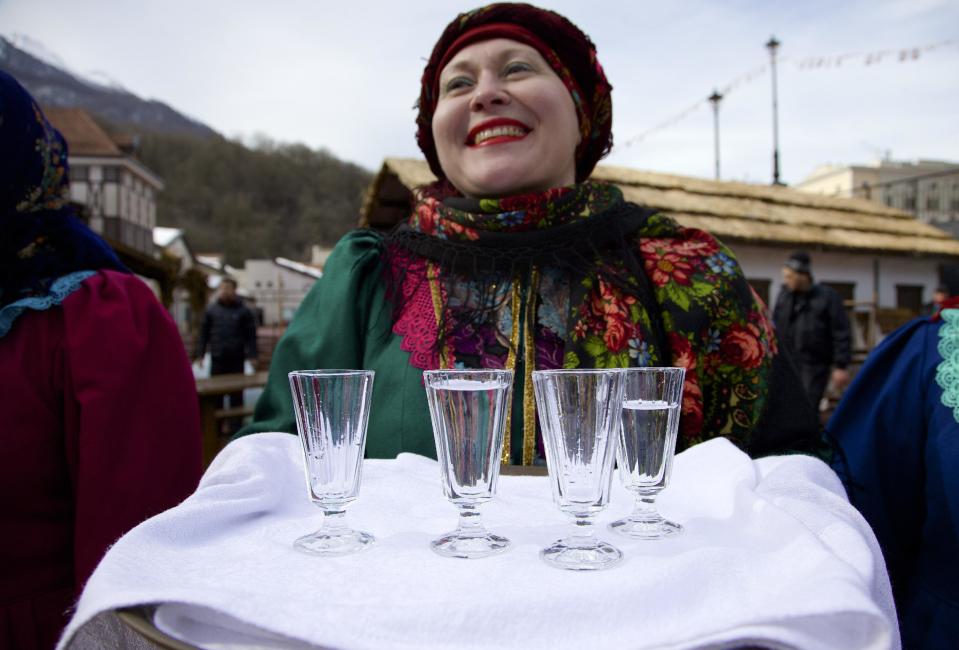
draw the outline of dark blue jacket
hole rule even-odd
[[[937,381],[937,371],[942,364],[939,380],[959,393],[959,311],[955,312],[956,367],[948,374],[939,348],[944,322],[918,318],[892,333],[871,353],[828,424],[828,431],[837,439],[847,459],[834,461],[835,469],[844,477],[851,501],[870,523],[882,548],[891,579],[905,648],[959,649],[959,424],[954,409],[943,405],[943,388]]]

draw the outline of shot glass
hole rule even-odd
[[[431,542],[431,548],[442,556],[471,559],[485,557],[503,552],[510,547],[509,539],[487,532],[477,506],[491,499],[496,489],[504,440],[506,414],[511,405],[512,370],[437,370],[423,372],[445,496],[458,508],[459,517],[457,529]]]
[[[622,370],[550,370],[533,372],[534,391],[547,455],[548,470],[554,501],[561,511],[573,518],[573,534],[555,542],[540,553],[542,559],[555,567],[574,570],[596,570],[611,567],[622,560],[622,552],[612,545],[596,538],[592,517],[605,508],[609,500],[615,451],[621,418],[624,384]]]
[[[685,369],[674,367],[629,368],[625,374],[625,387],[618,459],[618,470],[621,482],[635,496],[635,507],[630,515],[608,525],[612,531],[635,538],[646,539],[657,539],[678,534],[683,530],[681,525],[666,519],[658,512],[655,502],[657,496],[667,485],[670,477],[676,442],[684,381]]]
[[[368,548],[376,539],[368,533],[349,529],[345,519],[345,507],[357,498],[360,485],[374,372],[363,370],[302,370],[289,373],[298,432],[304,455],[304,465],[309,497],[324,513],[321,529],[295,540],[294,547],[303,552],[327,556],[344,555]]]

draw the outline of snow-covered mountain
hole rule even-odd
[[[25,86],[42,105],[84,108],[100,118],[121,126],[165,133],[177,133],[201,136],[215,135],[215,131],[208,126],[184,115],[161,101],[143,99],[128,91],[118,82],[102,71],[84,74],[75,72],[57,55],[29,36],[17,34],[8,38],[0,35],[0,69],[9,73]]]

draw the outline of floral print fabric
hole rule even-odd
[[[679,449],[716,436],[725,436],[745,447],[762,415],[767,399],[772,360],[777,353],[776,339],[764,305],[748,285],[731,251],[705,231],[683,227],[661,213],[648,219],[632,240],[653,290],[655,304],[643,304],[635,293],[611,285],[599,276],[571,278],[553,269],[540,269],[540,280],[531,292],[527,278],[501,278],[495,290],[498,308],[488,322],[474,323],[467,315],[481,289],[468,278],[456,278],[448,295],[442,296],[450,366],[483,368],[504,368],[509,352],[514,315],[509,295],[518,280],[524,301],[533,301],[536,369],[675,365],[687,369],[680,425]],[[536,228],[547,228],[590,217],[624,201],[616,186],[590,182],[537,195],[480,201],[473,211],[458,210],[434,199],[420,199],[409,222],[412,228],[437,237],[474,241],[489,231],[521,233]],[[436,313],[423,314],[423,302],[408,304],[393,328],[401,336],[418,319],[436,323]],[[426,336],[414,341],[403,340],[404,349],[435,350],[438,338]],[[667,349],[660,349],[653,334],[653,318],[663,323]],[[417,368],[425,357],[421,354],[410,360]],[[438,364],[438,354],[429,363]]]

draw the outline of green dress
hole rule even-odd
[[[274,352],[267,385],[256,406],[253,423],[241,430],[238,435],[269,431],[297,433],[287,372],[303,369],[370,369],[375,371],[366,453],[370,458],[391,458],[402,452],[410,452],[435,458],[435,449],[421,370],[409,365],[409,353],[400,349],[401,338],[392,332],[392,312],[382,277],[383,237],[371,231],[355,231],[344,237],[337,245],[325,265],[324,274],[307,295]]]

